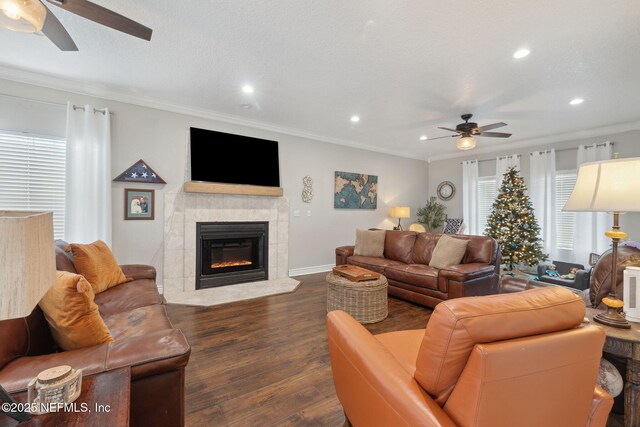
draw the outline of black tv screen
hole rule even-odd
[[[276,187],[280,187],[279,170],[278,142],[250,137],[196,128],[190,128],[191,175],[192,181],[202,181],[222,183],[243,184]]]

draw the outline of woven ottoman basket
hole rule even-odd
[[[327,285],[327,312],[335,310],[342,310],[348,313],[359,322],[365,324],[378,322],[384,320],[388,315],[387,292],[388,284],[387,279],[383,274],[378,279],[358,282],[354,282],[330,272],[326,277]]]

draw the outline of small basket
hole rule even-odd
[[[387,292],[388,283],[386,278],[383,274],[376,280],[357,282],[350,281],[333,273],[329,273],[326,278],[328,284],[327,291],[327,312],[335,310],[342,310],[348,313],[358,321],[363,324],[374,323],[384,320],[388,315]]]

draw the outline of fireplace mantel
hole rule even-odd
[[[213,183],[198,181],[187,181],[184,185],[184,189],[185,193],[225,194],[236,195],[264,196],[269,197],[283,197],[283,189],[280,187],[271,187],[250,185],[234,184]]]

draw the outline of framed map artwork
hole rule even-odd
[[[375,175],[335,171],[334,209],[377,209],[377,195],[378,177]]]

